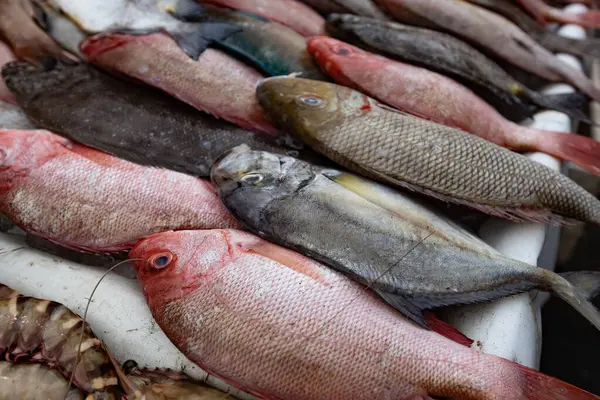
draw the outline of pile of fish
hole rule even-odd
[[[3,231],[26,235],[29,246],[84,264],[109,267],[128,257],[154,318],[173,343],[195,364],[238,389],[263,399],[337,399],[592,400],[600,397],[513,362],[477,350],[470,339],[434,314],[438,308],[489,301],[538,289],[559,296],[600,330],[600,311],[590,302],[600,290],[600,271],[559,274],[503,256],[446,213],[450,203],[465,213],[483,213],[519,222],[600,224],[600,201],[566,176],[525,157],[521,152],[543,152],[600,176],[600,143],[583,136],[535,129],[524,125],[538,110],[552,109],[591,126],[586,109],[589,101],[600,101],[600,87],[552,52],[567,52],[582,58],[600,57],[600,39],[566,39],[546,29],[548,21],[600,28],[600,13],[566,14],[542,0],[85,0],[0,0],[0,209]],[[21,295],[2,285],[0,289],[0,349],[7,360],[0,363],[0,399],[64,399],[222,399],[230,396],[175,371],[139,369],[134,361],[116,360],[82,318],[56,302]],[[523,75],[574,86],[576,93],[547,95],[520,81]]]

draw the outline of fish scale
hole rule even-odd
[[[527,158],[463,131],[409,115],[380,104],[374,100],[348,88],[328,83],[287,77],[265,79],[259,86],[257,92],[259,100],[270,116],[283,128],[287,129],[319,152],[351,170],[386,183],[409,188],[451,202],[468,205],[490,214],[517,219],[556,222],[564,218],[600,224],[600,202],[592,195],[565,176]],[[307,98],[325,103],[312,108],[300,101]],[[388,153],[384,158],[378,154],[382,147]]]

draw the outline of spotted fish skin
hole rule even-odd
[[[544,222],[560,222],[566,218],[600,224],[600,201],[565,176],[531,160],[460,130],[421,119],[385,106],[359,92],[338,85],[295,78],[279,77],[264,80],[257,89],[258,99],[273,119],[319,152],[353,171],[386,183],[415,190],[447,201],[467,205],[491,214],[518,220],[528,220]]]

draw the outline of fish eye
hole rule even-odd
[[[152,267],[156,269],[162,269],[169,265],[173,259],[174,258],[172,253],[168,252],[163,252],[165,253],[160,253],[153,256],[149,259],[149,262]]]
[[[350,54],[350,50],[346,48],[342,48],[344,47],[337,49],[337,54],[341,55],[345,55]]]
[[[325,100],[322,98],[317,96],[311,95],[300,95],[302,96],[298,96],[297,101],[302,105],[310,106],[311,107],[316,108],[321,107],[325,104]]]
[[[242,177],[241,180],[242,182],[250,184],[257,184],[264,180],[264,176],[262,174],[258,173],[249,173]]]

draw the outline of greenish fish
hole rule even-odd
[[[458,129],[438,124],[385,106],[357,91],[330,83],[287,77],[277,77],[263,80],[257,89],[258,100],[274,122],[332,160],[357,173],[386,183],[420,192],[445,201],[466,205],[490,214],[516,220],[528,220],[540,222],[563,222],[566,218],[600,224],[600,201],[567,177],[525,157]]]

